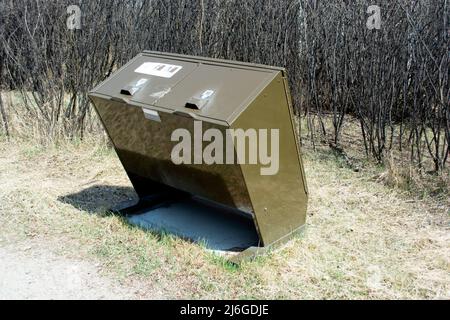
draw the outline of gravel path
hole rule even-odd
[[[0,299],[71,299],[130,299],[134,297],[133,292],[99,273],[97,265],[86,262],[71,260],[57,256],[42,248],[20,245],[0,247]]]

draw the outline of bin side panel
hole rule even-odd
[[[204,198],[253,214],[253,210],[239,165],[221,165],[191,164],[175,165],[171,158],[172,150],[180,141],[171,141],[172,133],[177,129],[185,129],[191,133],[194,140],[194,123],[193,119],[166,112],[157,111],[160,121],[156,121],[146,118],[142,108],[94,96],[90,96],[109,136],[124,167],[131,179],[135,176],[153,181]],[[224,132],[226,128],[212,123],[202,122],[203,131],[214,128]],[[202,142],[204,148],[208,143]]]
[[[274,175],[261,175],[261,168],[269,166],[260,164],[256,165],[246,164],[241,165],[242,170],[255,213],[255,217],[261,239],[265,247],[293,232],[305,224],[306,219],[307,195],[302,178],[301,159],[297,150],[295,136],[287,94],[284,87],[282,72],[273,80],[239,117],[231,126],[235,129],[268,129],[268,136],[270,142],[270,129],[279,129],[279,172]]]

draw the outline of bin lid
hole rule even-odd
[[[140,54],[116,72],[109,78],[94,89],[91,93],[104,95],[113,98],[122,98],[132,103],[133,101],[142,103],[152,105],[160,98],[164,90],[171,89],[197,67],[196,63],[185,61],[174,61],[158,57],[150,57]],[[143,88],[132,95],[123,94],[122,90],[131,85],[136,84],[144,79],[145,81]]]
[[[164,54],[152,52],[144,52],[138,56],[118,71],[114,75],[94,89],[92,93],[96,93],[112,98],[121,99],[132,105],[151,108],[155,107],[172,113],[176,112],[185,113],[201,120],[215,119],[231,124],[239,115],[259,94],[274,78],[283,69],[252,64],[209,59],[205,58],[194,58],[172,54]]]

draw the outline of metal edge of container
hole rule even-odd
[[[215,251],[215,253],[223,256],[229,262],[238,265],[242,264],[243,262],[250,261],[260,256],[265,255],[272,251],[281,249],[283,245],[287,244],[291,240],[304,234],[306,230],[306,223],[276,241],[266,246],[262,247],[250,247],[241,252],[237,253],[224,253]]]
[[[218,65],[229,66],[233,66],[243,68],[257,69],[261,69],[269,71],[281,71],[285,72],[285,68],[283,67],[270,66],[261,64],[257,64],[253,63],[222,59],[187,55],[172,53],[164,53],[156,51],[151,51],[147,50],[140,54],[143,55],[147,55],[160,57],[164,58],[165,57],[171,57],[177,59],[188,61],[201,63],[204,62],[210,63]]]

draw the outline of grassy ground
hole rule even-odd
[[[305,166],[310,193],[310,204],[306,232],[275,252],[239,266],[229,264],[200,246],[167,235],[161,236],[130,226],[118,217],[106,214],[106,209],[112,204],[135,196],[114,152],[107,148],[103,142],[68,143],[55,147],[37,147],[31,143],[6,142],[3,138],[0,142],[0,246],[29,241],[44,243],[47,248],[58,255],[92,261],[100,265],[104,274],[118,279],[126,286],[138,286],[140,298],[192,298],[331,299],[450,298],[450,218],[448,196],[433,197],[425,194],[419,196],[383,184],[378,177],[382,176],[383,168],[371,167],[355,172],[330,151],[304,149]]]

